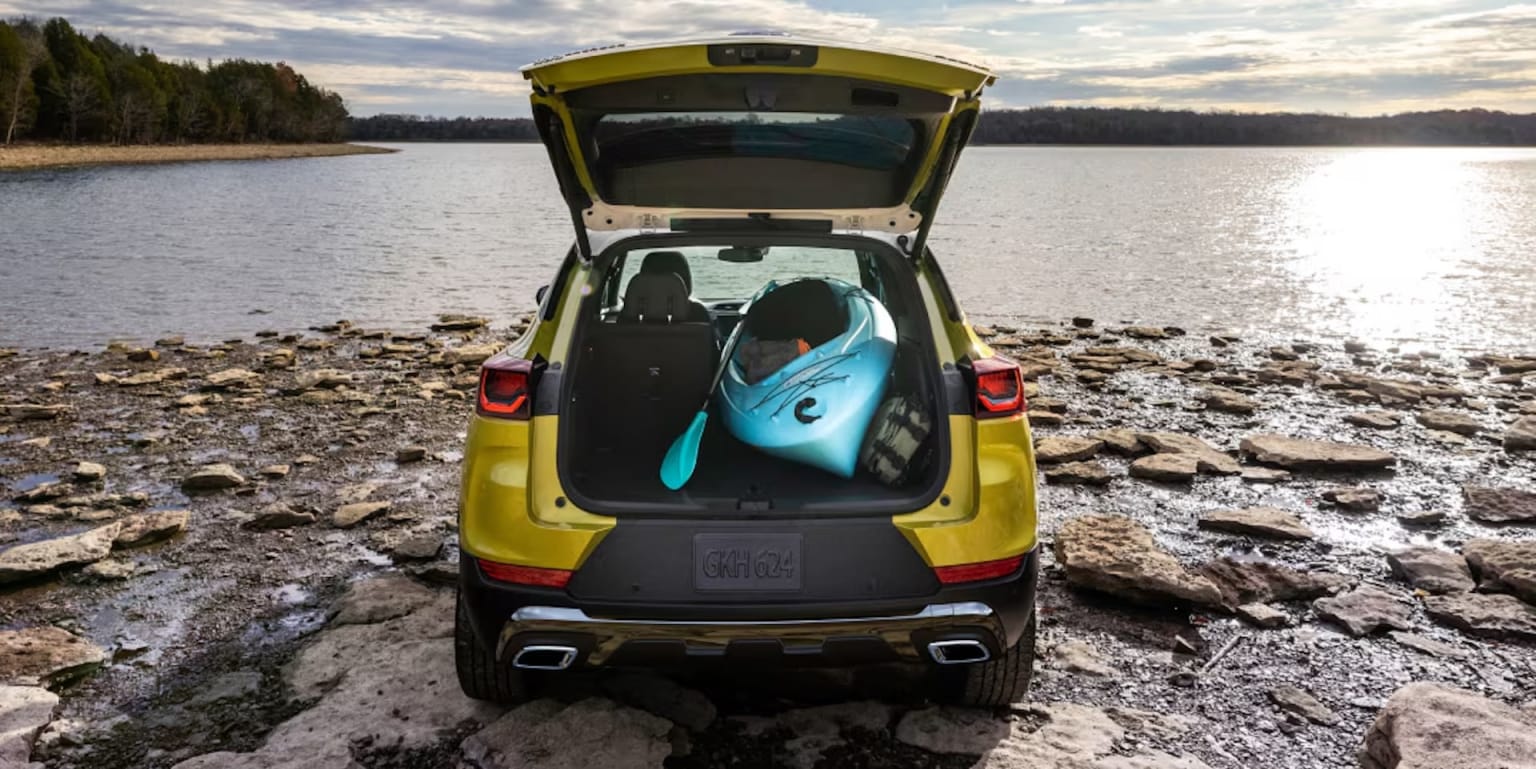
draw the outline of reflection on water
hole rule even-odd
[[[967,151],[938,218],[933,245],[960,300],[973,318],[994,322],[1058,321],[1071,315],[1206,329],[1280,331],[1302,337],[1343,336],[1448,349],[1529,346],[1536,291],[1536,151],[1487,149],[1070,148],[974,148]],[[179,331],[207,340],[349,319],[366,326],[422,326],[439,312],[472,312],[503,320],[530,307],[535,289],[548,280],[572,237],[541,148],[527,145],[408,145],[398,154],[284,161],[106,168],[0,174],[0,344],[95,346],[114,336],[145,338]]]

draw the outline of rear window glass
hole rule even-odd
[[[874,170],[894,171],[907,162],[918,141],[918,130],[909,118],[891,115],[844,115],[798,112],[742,111],[734,112],[650,113],[607,114],[600,118],[593,133],[601,163],[620,165],[654,162],[669,158],[746,157],[806,160]]]
[[[827,277],[839,279],[854,285],[861,285],[857,252],[849,249],[818,247],[778,246],[767,247],[760,262],[739,262],[721,261],[720,254],[723,246],[687,246],[630,251],[626,256],[620,276],[618,297],[621,297],[631,278],[641,270],[647,254],[654,252],[680,252],[686,260],[691,274],[693,297],[708,301],[749,298],[770,280],[782,282],[803,277]]]

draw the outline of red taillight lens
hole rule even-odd
[[[497,581],[523,585],[560,588],[564,588],[572,576],[572,572],[568,570],[540,568],[497,563],[477,558],[478,564],[484,574],[489,578]]]
[[[482,365],[477,400],[477,410],[480,414],[497,418],[526,420],[530,417],[532,396],[531,360],[494,357]]]
[[[1010,575],[1019,569],[1024,556],[1022,555],[1000,560],[935,568],[934,572],[942,584],[948,585],[988,580]]]
[[[1014,415],[1025,410],[1024,391],[1020,369],[1013,361],[997,356],[975,360],[972,365],[976,385],[976,398],[975,413],[978,418],[987,418]]]

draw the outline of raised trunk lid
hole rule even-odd
[[[536,63],[522,70],[533,87],[533,113],[575,224],[581,251],[589,259],[588,232],[621,229],[663,230],[706,227],[714,220],[838,230],[917,233],[911,253],[918,253],[947,178],[974,124],[981,90],[994,80],[988,70],[952,60],[918,54],[779,36],[756,35],[638,47],[617,47],[577,53]]]

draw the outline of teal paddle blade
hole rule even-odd
[[[695,470],[700,445],[706,426],[708,416],[706,408],[697,413],[686,430],[671,444],[663,460],[660,475],[663,484],[670,490],[678,490],[688,482]]]

